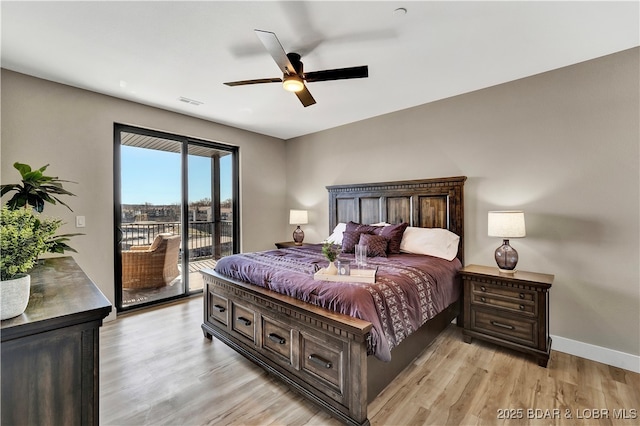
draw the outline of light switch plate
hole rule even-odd
[[[76,228],[83,228],[86,226],[85,217],[86,216],[76,216]]]

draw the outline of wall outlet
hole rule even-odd
[[[76,228],[83,228],[86,226],[85,217],[86,216],[76,216]]]

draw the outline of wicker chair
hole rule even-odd
[[[179,255],[179,251],[181,239],[179,235],[167,234],[158,234],[150,246],[134,246],[129,250],[122,252],[122,287],[128,289],[153,288],[158,288],[167,285],[180,274],[178,267]]]

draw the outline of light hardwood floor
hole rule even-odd
[[[205,339],[200,328],[202,321],[202,297],[195,297],[172,305],[129,314],[104,325],[100,332],[100,425],[111,425],[336,425],[341,424],[219,341]],[[492,424],[640,425],[640,375],[559,352],[553,351],[547,370],[539,367],[533,358],[479,341],[463,343],[460,329],[452,325],[410,366],[369,405],[369,419],[373,425],[425,425]],[[500,414],[509,415],[517,419],[500,419]],[[618,419],[623,413],[631,419]]]

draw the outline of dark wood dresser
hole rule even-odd
[[[99,385],[99,326],[112,309],[112,305],[70,256],[44,260],[31,271],[31,289],[29,303],[26,310],[22,315],[1,322],[1,425],[98,425]]]
[[[499,273],[499,268],[475,265],[467,265],[460,272],[464,285],[464,327],[463,334],[465,342],[471,343],[472,338],[477,338],[534,355],[539,365],[546,368],[551,350],[551,339],[549,335],[549,291],[554,279],[552,275],[521,271],[510,274]]]

